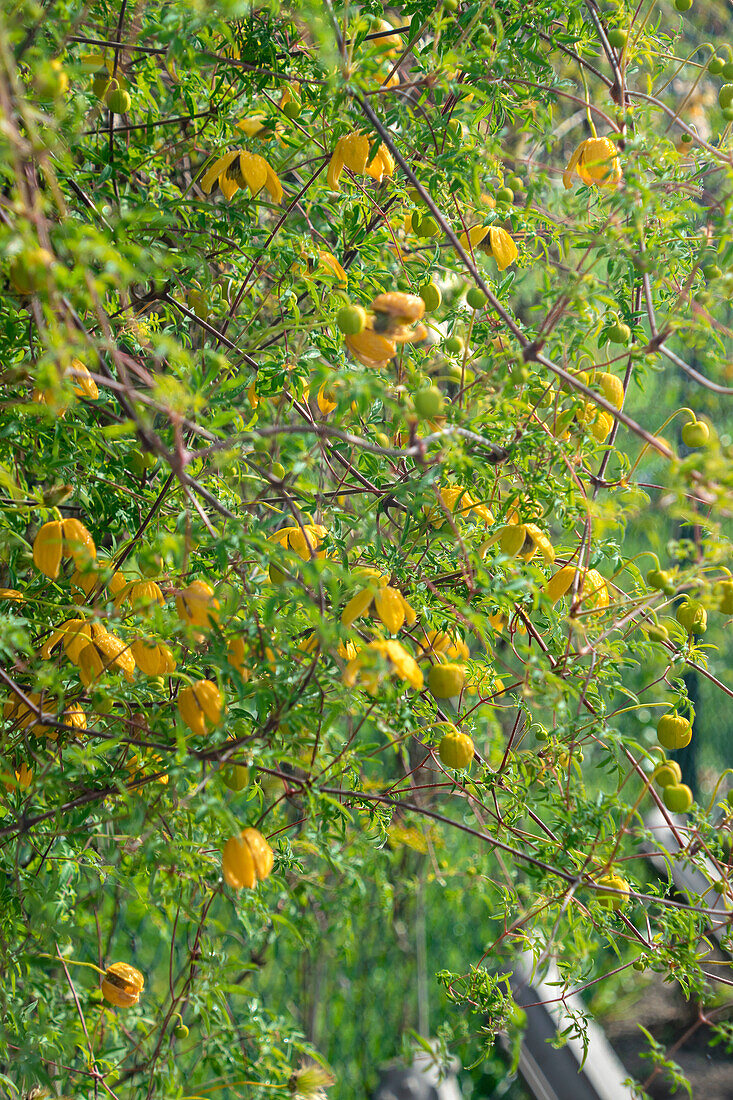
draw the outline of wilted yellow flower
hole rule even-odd
[[[345,685],[352,687],[360,676],[367,692],[374,696],[384,672],[377,667],[383,660],[388,663],[389,672],[394,672],[418,691],[422,690],[424,683],[422,672],[414,659],[400,643],[395,640],[385,640],[379,639],[366,644],[347,665],[343,677]]]
[[[101,990],[104,997],[108,1002],[117,1007],[129,1007],[139,1002],[139,998],[144,986],[144,978],[140,971],[126,963],[116,962],[107,968],[101,986]]]
[[[234,150],[217,159],[206,172],[201,181],[201,188],[207,195],[217,181],[224,198],[230,201],[238,189],[248,187],[252,196],[256,196],[265,187],[275,202],[280,203],[283,196],[283,188],[276,174],[267,161],[262,156],[242,150]]]
[[[82,681],[87,688],[97,680],[102,673],[109,670],[118,670],[123,671],[128,682],[132,682],[136,665],[130,646],[101,627],[94,631],[91,639],[78,655],[78,665]]]
[[[324,1090],[334,1084],[334,1077],[320,1066],[314,1063],[307,1063],[303,1061],[288,1081],[288,1087],[292,1100],[326,1100],[326,1094]],[[426,840],[422,839],[424,845]],[[422,850],[427,850],[426,846]]]
[[[416,613],[398,590],[388,585],[389,577],[378,569],[361,569],[357,575],[367,581],[366,586],[358,590],[343,610],[341,618],[342,625],[349,627],[358,618],[367,613],[373,602],[377,614],[384,625],[393,633],[397,633],[402,627],[405,621],[411,626],[416,620]]]
[[[482,554],[491,545],[498,542],[503,553],[511,557],[519,557],[524,561],[529,563],[539,551],[546,564],[554,561],[555,554],[554,549],[547,536],[533,523],[511,523],[501,527],[481,548]]]
[[[616,147],[612,141],[605,137],[600,138],[596,137],[584,140],[574,151],[563,175],[563,184],[566,190],[572,187],[575,175],[586,185],[595,184],[600,187],[614,187],[620,182],[622,175]]]
[[[397,350],[395,342],[391,339],[375,332],[371,326],[371,321],[369,321],[363,331],[357,334],[345,336],[345,343],[352,356],[364,366],[378,369],[386,367],[391,359],[396,355]]]
[[[353,356],[366,367],[384,368],[396,354],[397,344],[422,340],[427,335],[423,324],[417,324],[424,314],[425,305],[423,299],[418,296],[401,292],[387,292],[379,295],[372,301],[365,328],[357,334],[345,336],[346,345]]]
[[[185,725],[195,734],[203,735],[210,729],[216,726],[221,720],[223,708],[223,697],[216,684],[209,680],[201,680],[180,689],[178,697],[178,711]]]

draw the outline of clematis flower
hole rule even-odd
[[[78,665],[82,682],[86,688],[94,683],[106,670],[121,670],[128,682],[132,682],[136,664],[130,646],[123,641],[102,628],[98,628],[93,634],[91,641],[80,651],[78,658]]]
[[[421,691],[424,685],[423,675],[416,661],[398,641],[378,639],[365,645],[348,664],[343,675],[344,684],[352,688],[360,677],[368,694],[374,695],[385,672],[378,667],[386,661],[389,673],[394,672],[416,690]]]
[[[459,240],[465,250],[474,249],[488,237],[488,242],[484,247],[496,260],[499,271],[503,271],[511,264],[515,262],[518,256],[518,251],[514,242],[509,233],[501,227],[476,225],[467,232],[460,233]]]
[[[209,627],[218,621],[219,601],[215,598],[213,589],[208,583],[200,580],[195,580],[182,590],[175,600],[178,616],[183,622],[196,627]]]
[[[494,524],[494,516],[486,505],[480,504],[472,494],[464,487],[460,485],[452,485],[448,486],[436,486],[441,500],[448,512],[466,519],[480,520],[488,526]],[[426,511],[429,521],[433,526],[440,527],[445,521],[445,516],[442,509],[426,507]]]
[[[224,708],[224,702],[223,697],[216,684],[209,680],[200,680],[184,687],[179,691],[178,700],[178,711],[184,723],[193,733],[203,736],[207,731],[220,723]]]
[[[164,606],[165,602],[161,589],[155,581],[149,580],[129,581],[123,589],[119,591],[115,598],[115,606],[119,608],[124,603],[128,603],[136,612],[147,613],[151,611],[154,605]]]
[[[368,175],[378,182],[393,175],[395,166],[394,160],[385,146],[381,144],[372,160],[368,161],[371,142],[368,136],[358,131],[353,131],[338,140],[330,161],[327,172],[327,182],[330,189],[336,191],[340,189],[339,181],[345,167],[356,175]]]
[[[77,569],[90,563],[96,556],[96,548],[91,535],[83,523],[79,520],[70,518],[59,521],[50,521],[42,525],[35,538],[33,545],[33,555],[34,563],[41,572],[52,579],[58,578],[62,557],[71,556]]]
[[[249,138],[256,138],[262,140],[269,140],[276,132],[276,127],[263,115],[254,115],[245,118],[236,124],[237,128],[241,130]]]
[[[64,377],[69,377],[73,379],[73,384],[72,388],[75,395],[93,400],[97,400],[99,396],[99,390],[88,369],[80,359],[73,358],[69,367],[64,370]],[[40,403],[54,405],[55,392],[51,389],[33,389],[33,400]],[[59,414],[63,416],[68,406],[62,402],[58,407]]]
[[[106,970],[101,986],[103,998],[116,1007],[129,1007],[139,1002],[140,994],[144,987],[144,978],[140,971],[126,963],[118,962],[110,965]]]
[[[172,673],[176,667],[176,662],[171,650],[165,643],[158,643],[151,639],[136,639],[131,645],[131,650],[137,666],[144,675],[151,676],[162,676]]]
[[[254,198],[263,188],[267,189],[275,202],[280,203],[283,196],[283,188],[276,174],[267,161],[258,154],[253,154],[243,150],[234,150],[217,159],[206,172],[201,181],[201,189],[208,195],[217,181],[224,196],[229,202],[238,189],[248,187]]]
[[[421,650],[418,656],[420,660],[429,657],[434,660],[440,661],[444,659],[450,662],[469,659],[469,648],[456,630],[446,631],[431,630],[426,633],[426,640],[421,643]]]
[[[320,278],[325,274],[335,277],[335,285],[340,289],[345,289],[348,284],[348,276],[346,272],[329,250],[319,248],[316,253],[317,259],[314,261],[309,258],[306,251],[302,248],[301,253],[305,262],[304,265],[295,262],[290,269],[295,274],[307,274],[312,278]]]
[[[70,579],[70,588],[84,598],[88,597],[96,587],[102,592],[106,591],[113,597],[117,596],[126,586],[127,582],[123,573],[112,569],[111,563],[97,560],[88,563],[88,567],[82,570],[76,569]]]
[[[359,570],[358,576],[368,582],[357,591],[344,608],[341,618],[342,625],[349,627],[354,621],[367,613],[373,604],[377,614],[384,625],[393,633],[397,633],[406,621],[411,626],[416,620],[416,613],[399,591],[388,584],[389,576],[378,569],[365,569]]]
[[[358,334],[345,336],[346,347],[358,361],[367,367],[384,368],[396,354],[397,344],[422,340],[427,335],[423,324],[417,324],[424,314],[424,301],[419,296],[400,292],[388,292],[379,295],[372,301],[365,328]]]
[[[553,604],[570,592],[575,584],[576,590],[576,598],[583,601],[590,610],[602,610],[609,606],[609,594],[606,581],[596,569],[589,569],[583,574],[573,566],[564,566],[547,581],[545,592]]]
[[[78,665],[79,657],[82,651],[89,643],[94,634],[104,629],[101,625],[89,622],[80,618],[64,621],[53,633],[43,646],[40,652],[41,657],[45,660],[49,659],[54,649],[61,643],[66,654],[73,663]]]
[[[586,185],[596,185],[600,187],[614,187],[621,181],[622,175],[616,147],[612,141],[605,137],[600,138],[594,137],[581,142],[574,152],[563,175],[563,185],[566,190],[572,187],[575,175]]]
[[[526,562],[531,561],[539,550],[544,562],[549,563],[554,561],[555,554],[554,549],[547,536],[534,524],[511,523],[501,527],[481,548],[482,553],[491,545],[498,542],[503,553],[511,557],[519,557]]]
[[[315,524],[306,524],[302,527],[292,526],[283,528],[269,536],[269,540],[276,543],[286,549],[293,550],[302,560],[307,561],[313,557],[321,559],[325,557],[325,551],[320,549],[322,541],[328,534],[327,529],[321,525]]]

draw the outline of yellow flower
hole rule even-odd
[[[294,551],[302,560],[307,561],[313,557],[321,559],[325,558],[325,550],[320,549],[322,541],[328,534],[327,529],[321,525],[315,524],[306,524],[302,527],[292,526],[283,528],[269,536],[269,540],[276,543],[286,549]]]
[[[105,629],[100,625],[91,623],[79,618],[64,621],[52,634],[40,651],[40,655],[44,660],[48,660],[56,646],[61,643],[67,656],[74,664],[78,664],[79,657],[82,651],[89,643],[93,635]]]
[[[145,676],[162,676],[172,673],[177,666],[171,650],[167,645],[148,639],[137,639],[131,645],[131,650],[137,666]]]
[[[388,584],[389,577],[377,569],[362,569],[358,575],[368,581],[366,587],[359,589],[347,604],[342,613],[341,620],[343,626],[350,627],[357,618],[367,613],[373,602],[377,614],[384,625],[393,633],[397,633],[402,627],[405,621],[411,626],[416,620],[416,613],[398,590]]]
[[[216,684],[209,680],[201,680],[181,689],[178,696],[178,711],[185,725],[194,733],[203,736],[209,729],[218,725],[222,717],[223,703],[223,697]]]
[[[22,789],[27,789],[30,785],[33,779],[33,771],[23,762],[20,766],[19,770],[14,770],[15,780],[5,781],[5,786],[10,792],[16,786]]]
[[[336,191],[340,190],[339,181],[345,166],[353,173],[359,175],[365,174],[370,146],[370,141],[367,136],[357,131],[353,131],[339,139],[330,160],[327,172],[327,181],[330,189]]]
[[[136,665],[130,646],[123,641],[102,628],[97,628],[93,633],[91,640],[80,652],[78,658],[78,666],[83,684],[88,687],[97,680],[104,671],[117,669],[123,671],[128,682],[132,682]]]
[[[462,232],[459,236],[459,240],[464,250],[473,250],[488,236],[488,244],[483,247],[494,257],[500,272],[516,261],[518,254],[517,248],[508,232],[500,227],[492,226],[476,225],[467,232]]]
[[[466,519],[480,520],[488,526],[492,525],[495,517],[485,505],[479,503],[476,499],[465,487],[458,485],[450,486],[436,486],[441,500],[447,511],[453,515]],[[433,526],[440,527],[445,521],[445,516],[442,509],[426,507],[426,513],[430,522]]]
[[[101,986],[101,990],[104,997],[108,1002],[117,1007],[129,1007],[139,1002],[139,998],[144,986],[144,978],[140,971],[126,963],[118,962],[109,966],[106,971]]]
[[[366,367],[384,368],[396,354],[397,343],[414,342],[425,338],[426,330],[422,324],[412,327],[424,314],[424,300],[418,296],[401,292],[388,292],[379,295],[372,301],[365,328],[357,334],[345,336],[346,345],[353,356]]]
[[[276,132],[276,127],[270,124],[264,115],[254,115],[243,119],[236,124],[237,128],[242,130],[245,135],[250,138],[256,138],[262,140],[269,140]]]
[[[600,573],[594,569],[589,569],[583,574],[573,566],[564,566],[546,582],[545,591],[553,604],[570,592],[575,584],[576,598],[585,602],[590,609],[601,610],[609,605],[609,594],[606,582]]]
[[[514,242],[508,232],[500,227],[492,226],[489,231],[489,249],[497,264],[499,271],[503,271],[511,264],[515,262],[518,256],[518,251]]]
[[[491,545],[498,542],[503,553],[511,557],[519,557],[524,561],[529,563],[539,551],[546,564],[554,561],[555,554],[554,549],[547,536],[534,524],[511,523],[501,527],[481,548],[481,554]]]
[[[9,588],[0,588],[0,600],[6,600],[14,602],[24,602],[25,598],[23,594],[17,590]]]
[[[112,563],[96,560],[87,563],[87,567],[82,570],[76,569],[70,579],[70,587],[83,597],[88,597],[95,588],[99,588],[100,593],[106,590],[113,597],[117,596],[125,587],[127,583],[123,573],[112,569]]]
[[[42,525],[37,534],[33,544],[33,556],[36,567],[47,576],[53,579],[58,577],[62,557],[71,555],[77,568],[82,567],[96,557],[96,547],[89,532],[83,523],[75,519],[66,519],[61,521],[51,521]]]
[[[214,591],[208,583],[200,580],[194,580],[175,597],[176,608],[179,618],[190,625],[200,627],[208,627],[218,622],[219,601],[214,597]]]
[[[352,688],[360,674],[366,691],[370,694],[375,694],[383,674],[378,667],[381,662],[387,662],[389,672],[396,672],[399,677],[408,683],[416,690],[421,691],[424,684],[423,674],[415,660],[397,640],[386,640],[378,639],[365,645],[348,664],[343,675],[344,683]]]
[[[594,381],[599,383],[606,399],[618,409],[622,407],[624,400],[624,390],[622,381],[618,377],[606,372],[600,372],[595,376]]]
[[[222,853],[222,871],[226,882],[236,890],[244,888],[253,889],[258,881],[262,881],[271,873],[274,862],[274,854],[265,837],[256,829],[246,828],[237,836],[232,837],[226,844]]]
[[[311,262],[304,247],[301,254],[305,262],[305,266],[297,262],[292,265],[291,270],[294,274],[309,274],[313,279],[325,274],[335,277],[335,285],[342,290],[348,286],[348,277],[347,273],[331,252],[325,249],[318,249],[316,253],[316,260]]]
[[[622,175],[615,144],[606,137],[585,139],[575,150],[563,175],[563,185],[566,190],[572,187],[575,175],[586,185],[595,184],[600,187],[614,187],[621,181]]]
[[[201,188],[207,195],[217,181],[224,198],[230,200],[239,188],[248,187],[252,196],[256,196],[265,187],[276,203],[280,203],[283,196],[283,188],[277,176],[267,161],[258,154],[253,154],[243,150],[234,150],[217,159],[206,172],[201,181]]]
[[[99,390],[89,371],[83,362],[77,358],[73,358],[69,367],[64,370],[64,377],[71,377],[73,381],[72,391],[78,396],[87,398],[91,400],[97,400],[99,396]],[[55,391],[48,389],[44,390],[34,389],[33,400],[47,404],[54,404]],[[65,412],[67,405],[62,404],[59,409],[62,416]]]
[[[371,162],[366,166],[366,174],[378,182],[381,182],[383,178],[390,178],[394,175],[395,163],[391,154],[384,145],[380,146]]]
[[[142,613],[149,612],[155,604],[164,607],[165,601],[161,589],[155,581],[150,580],[130,581],[117,595],[114,602],[118,608],[124,603],[129,603],[135,611]]]
[[[420,659],[428,656],[438,660],[447,659],[448,661],[465,660],[469,659],[469,649],[465,642],[455,630],[447,631],[441,631],[431,630],[426,633],[426,641],[421,644]]]

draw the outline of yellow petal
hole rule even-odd
[[[359,618],[367,612],[371,604],[374,597],[373,591],[368,587],[358,591],[348,602],[342,613],[341,620],[342,625],[348,627],[352,625],[355,620]]]
[[[508,266],[516,261],[518,255],[518,251],[511,237],[503,228],[492,226],[489,231],[491,252],[497,263],[499,271],[505,270]]]
[[[484,239],[489,232],[489,227],[481,225],[473,226],[467,233],[460,233],[459,240],[465,250],[473,249]]]
[[[404,603],[398,591],[388,586],[378,590],[374,597],[375,608],[379,617],[385,626],[393,633],[397,633],[403,625],[405,617]]]
[[[265,186],[269,192],[274,202],[279,204],[282,200],[284,192],[282,186],[278,177],[270,165],[265,162],[267,175]]]
[[[572,187],[573,183],[573,177],[585,143],[583,142],[575,149],[567,166],[563,174],[563,185],[566,190]]]
[[[212,164],[203,177],[200,184],[202,190],[206,195],[211,191],[213,186],[216,181],[228,168],[239,153],[235,150],[219,158]]]
[[[257,195],[267,182],[268,176],[268,164],[263,158],[256,154],[251,154],[247,152],[241,152],[239,159],[239,169],[253,197]]]
[[[336,191],[340,190],[339,182],[344,166],[344,160],[340,141],[338,142],[335,150],[331,157],[327,171],[327,181],[329,189]]]

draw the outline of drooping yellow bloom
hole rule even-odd
[[[222,870],[225,881],[236,890],[244,888],[253,889],[259,881],[263,881],[271,873],[274,863],[274,854],[267,840],[257,829],[245,828],[240,834],[231,838],[226,844],[222,853]]]
[[[96,548],[91,535],[83,523],[76,519],[71,518],[60,521],[51,521],[42,525],[37,534],[33,544],[33,556],[36,567],[52,580],[58,577],[62,557],[71,556],[78,570],[96,558]]]
[[[518,251],[513,240],[507,231],[500,227],[491,226],[489,232],[489,249],[497,264],[499,271],[503,271],[511,264],[515,262],[518,256]]]
[[[345,167],[356,175],[368,175],[378,182],[393,175],[395,166],[394,160],[385,146],[381,144],[372,160],[367,162],[371,143],[368,136],[358,131],[353,131],[339,139],[330,160],[327,172],[327,181],[330,189],[336,191],[340,189],[339,181]]]
[[[609,606],[609,594],[606,581],[596,569],[589,569],[583,574],[573,566],[565,566],[553,575],[548,581],[545,587],[545,592],[553,604],[566,595],[574,586],[576,598],[592,610],[602,610]]]
[[[596,138],[585,139],[575,150],[563,175],[563,185],[566,190],[572,187],[576,176],[587,185],[596,185],[600,187],[614,187],[620,182],[622,175],[616,147],[612,141],[606,137]]]
[[[65,621],[57,628],[43,646],[41,650],[41,657],[45,660],[49,659],[54,649],[61,643],[66,654],[73,663],[78,665],[79,657],[82,651],[89,643],[93,635],[104,629],[100,624],[92,623],[80,618],[76,618]]]
[[[516,261],[518,254],[516,246],[509,233],[501,227],[493,226],[476,225],[467,232],[462,232],[459,236],[459,240],[464,250],[473,250],[488,237],[488,241],[484,248],[494,257],[500,272]]]
[[[134,610],[142,613],[150,612],[155,605],[164,606],[165,602],[162,592],[158,584],[152,580],[129,581],[122,590],[118,592],[114,602],[118,609],[124,603],[128,603]]]
[[[70,586],[77,594],[87,598],[95,588],[100,594],[106,591],[113,597],[117,596],[127,585],[127,581],[123,573],[113,569],[111,562],[95,561],[89,562],[86,568],[82,570],[76,569],[70,579]]]
[[[502,552],[508,556],[521,558],[525,562],[531,561],[539,550],[544,562],[549,563],[554,561],[555,554],[554,549],[547,536],[533,523],[511,523],[501,527],[480,549],[483,554],[489,546],[498,542]]]
[[[436,486],[441,500],[446,510],[453,515],[466,519],[480,520],[488,526],[494,523],[494,516],[486,505],[480,504],[472,494],[464,487],[460,485],[450,485],[448,486]],[[433,508],[427,507],[426,512],[429,520],[433,526],[440,527],[446,522],[445,516],[442,510],[438,507]]]
[[[357,591],[344,608],[341,618],[342,625],[349,627],[354,621],[367,613],[373,604],[377,614],[384,625],[393,633],[397,633],[406,621],[411,626],[416,620],[416,613],[398,590],[389,585],[389,576],[377,569],[361,569],[357,575],[367,581],[365,586]]]
[[[325,557],[325,550],[320,549],[322,541],[328,534],[327,529],[321,525],[315,524],[306,524],[302,527],[292,526],[283,528],[269,536],[269,540],[276,543],[286,549],[292,550],[302,559],[306,561],[313,557],[321,559]]]
[[[137,666],[144,675],[151,676],[163,676],[172,673],[176,667],[176,662],[171,650],[165,643],[158,643],[151,639],[136,639],[130,646]]]
[[[85,397],[91,400],[97,400],[99,396],[98,388],[88,369],[80,359],[73,358],[69,367],[64,370],[64,377],[69,377],[73,379],[72,389],[76,396]],[[33,400],[42,403],[53,405],[55,395],[53,390],[49,389],[42,390],[34,389]],[[62,403],[58,410],[61,415],[65,413],[67,405]]]
[[[420,658],[429,657],[435,660],[444,660],[452,661],[469,660],[469,648],[456,630],[444,631],[431,630],[426,633],[426,640],[421,645]]]
[[[216,182],[224,196],[229,202],[237,190],[247,186],[254,198],[264,188],[268,191],[275,202],[280,203],[283,197],[283,188],[276,174],[269,164],[262,156],[242,150],[234,150],[217,159],[206,172],[201,181],[201,189],[208,195]]]
[[[78,655],[78,666],[83,684],[88,687],[98,679],[106,670],[121,670],[128,682],[132,682],[136,665],[130,646],[101,627],[94,631],[91,639]]]
[[[209,680],[201,680],[180,689],[178,697],[178,711],[184,723],[194,733],[202,736],[210,729],[219,724],[223,711],[223,697],[216,684]]]
[[[378,666],[383,662],[387,661],[388,673],[394,672],[416,690],[421,691],[424,685],[423,675],[416,661],[399,642],[390,639],[386,640],[378,639],[365,645],[348,664],[344,672],[344,683],[352,688],[360,676],[367,692],[372,695],[376,694],[379,683],[385,673]]]
[[[241,130],[249,138],[256,138],[262,140],[267,140],[273,137],[276,132],[276,127],[270,123],[264,115],[254,115],[245,118],[236,124],[237,128]]]
[[[218,620],[219,601],[215,598],[213,590],[209,584],[200,580],[195,580],[182,590],[175,600],[178,616],[184,622],[196,627],[209,627]]]
[[[118,962],[108,967],[101,985],[101,989],[103,996],[108,1002],[116,1007],[129,1007],[139,1002],[140,994],[144,987],[144,978],[140,971],[126,963]]]
[[[365,328],[357,334],[345,336],[346,345],[353,356],[366,367],[384,368],[396,354],[397,344],[422,340],[427,335],[423,324],[417,324],[424,314],[424,300],[418,296],[401,292],[388,292],[379,295],[372,301]]]
[[[305,264],[295,262],[290,269],[295,274],[307,274],[312,278],[321,278],[325,275],[335,277],[335,285],[340,289],[346,289],[348,282],[348,274],[331,252],[325,249],[318,249],[316,253],[317,260],[313,261],[309,257],[304,247],[301,252]]]
[[[13,602],[25,602],[25,597],[21,592],[15,589],[7,588],[0,588],[0,600],[5,600]]]

